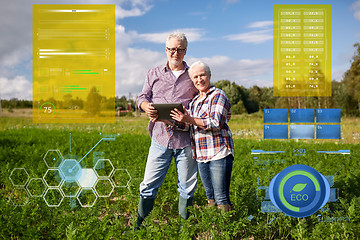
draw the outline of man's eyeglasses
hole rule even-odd
[[[174,54],[176,51],[178,54],[182,54],[185,53],[186,49],[185,47],[185,49],[181,49],[171,48],[166,47],[167,50],[172,54]]]

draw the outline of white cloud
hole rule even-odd
[[[141,16],[147,13],[153,6],[147,4],[147,1],[131,1],[131,7],[130,9],[126,9],[118,5],[116,5],[116,18],[121,19],[128,17],[132,17]]]
[[[237,41],[236,40],[248,43],[253,43],[257,44],[262,43],[266,41],[271,40],[273,37],[271,33],[272,29],[268,29],[266,30],[254,31],[246,33],[244,33],[229,35],[225,36],[225,39],[233,41]]]
[[[248,25],[247,27],[250,28],[265,28],[272,27],[273,23],[273,21],[256,21],[258,22],[254,22]]]
[[[45,1],[41,0],[17,0],[15,1],[7,1],[0,9],[0,30],[1,34],[0,43],[0,65],[8,67],[15,67],[20,63],[24,61],[28,61],[31,55],[32,47],[32,4],[59,4],[59,1],[55,0],[49,0]],[[140,16],[146,14],[153,6],[146,0],[102,0],[101,4],[116,4],[116,18],[121,19],[127,17]],[[61,4],[92,4],[96,3],[99,4],[99,0],[62,0]],[[0,76],[4,76],[3,75],[0,69]]]
[[[135,93],[139,93],[142,89],[148,69],[155,67],[162,64],[166,64],[166,59],[165,52],[161,53],[145,49],[140,49],[129,48],[125,49],[117,49],[116,74],[116,90],[115,92],[116,96],[128,95],[129,92]]]
[[[236,82],[238,85],[242,85],[246,87],[250,87],[254,85],[263,86],[272,86],[272,59],[267,59],[251,60],[247,59],[239,60],[235,60],[225,56],[214,56],[209,58],[189,58],[189,64],[190,64],[198,60],[204,61],[210,66],[212,74],[211,81],[228,80],[232,82]]]
[[[146,33],[140,34],[136,33],[132,33],[134,39],[145,41],[156,43],[164,44],[168,35],[176,30],[185,33],[187,38],[189,42],[193,42],[203,40],[203,35],[204,37],[205,32],[203,29],[197,28],[186,28],[182,29],[176,29],[169,31],[162,32],[156,33]]]
[[[59,0],[17,0],[15,1],[9,1],[0,8],[0,30],[1,34],[0,43],[0,69],[1,89],[0,87],[1,98],[8,98],[15,97],[21,99],[30,99],[32,86],[31,82],[26,80],[25,76],[17,76],[24,73],[16,73],[19,69],[31,64],[32,48],[32,4],[59,4]],[[100,4],[116,4],[116,18],[121,19],[126,17],[139,16],[146,14],[152,7],[149,0],[102,0]],[[118,53],[118,55],[123,56],[119,53],[126,53],[125,59],[131,60],[129,57],[130,51],[125,51],[134,39],[129,34],[125,34],[125,30],[121,26],[117,26],[116,33],[117,40],[120,36],[121,41],[117,41],[116,46],[123,50]],[[99,4],[99,0],[62,0],[61,4]],[[131,74],[134,76],[135,68]],[[119,59],[116,59],[118,65]],[[23,69],[19,71],[23,72]]]
[[[158,65],[166,63],[166,57],[165,52],[163,53],[153,51],[146,49],[137,49],[129,47],[134,41],[139,34],[135,32],[126,33],[124,26],[118,25],[116,27],[116,90],[115,92],[116,96],[128,95],[129,92],[136,93],[140,92],[144,83],[145,78],[147,71],[150,67],[154,67]],[[164,44],[165,40],[162,41]]]
[[[360,0],[359,0],[355,2],[354,2],[351,7],[352,10],[354,10],[354,15],[355,19],[359,20],[360,22]]]
[[[32,83],[29,81],[23,76],[16,76],[15,78],[11,79],[0,77],[0,98],[2,99],[6,99],[15,98],[28,100],[32,99]]]
[[[116,29],[117,38],[116,43],[116,96],[127,95],[131,92],[136,95],[142,90],[147,71],[149,69],[166,63],[166,57],[165,52],[159,52],[146,49],[138,49],[129,47],[136,38],[144,35],[134,32],[127,33],[125,27],[118,25]],[[187,54],[184,59],[190,64],[198,60],[202,60],[208,63],[213,71],[212,78],[215,81],[223,79],[227,79],[241,85],[248,87],[256,84],[260,86],[271,86],[272,82],[271,78],[272,60],[235,60],[225,56],[216,56],[208,58],[194,58]],[[146,35],[148,41],[152,40],[157,43],[164,43],[169,32],[152,35],[153,39]],[[186,29],[182,29],[192,41],[202,39],[200,38],[191,38],[191,34]],[[197,28],[191,32],[198,32]]]
[[[231,41],[239,41],[247,43],[253,43],[257,44],[265,42],[272,39],[273,38],[272,33],[272,29],[268,27],[272,27],[273,23],[273,21],[256,21],[258,22],[253,22],[248,25],[247,28],[258,28],[263,29],[265,30],[260,30],[243,33],[227,35],[224,38]]]
[[[354,13],[354,17],[358,20],[360,20],[360,9],[359,11],[355,11]]]

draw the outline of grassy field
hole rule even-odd
[[[2,165],[0,172],[0,238],[5,239],[193,239],[358,239],[360,235],[360,145],[360,124],[359,119],[342,118],[342,141],[276,141],[262,140],[262,115],[249,115],[233,116],[230,126],[234,135],[235,157],[231,186],[231,197],[236,210],[229,213],[221,213],[215,209],[205,208],[205,194],[200,180],[196,191],[190,219],[184,223],[178,216],[177,211],[178,196],[176,182],[177,177],[175,164],[172,165],[155,201],[156,206],[145,222],[146,228],[134,233],[131,228],[135,221],[138,198],[138,188],[143,176],[150,141],[147,131],[147,120],[146,116],[117,118],[115,124],[32,124],[31,111],[14,109],[13,114],[4,110],[0,121],[0,161]],[[65,197],[59,207],[49,207],[42,197],[28,197],[28,202],[23,206],[14,206],[14,202],[19,203],[26,199],[13,185],[9,177],[14,168],[25,168],[31,178],[42,178],[48,169],[43,160],[48,149],[57,149],[64,155],[72,154],[83,158],[102,137],[110,134],[117,134],[115,141],[101,142],[93,151],[103,152],[106,159],[110,159],[115,169],[127,169],[132,179],[128,188],[115,187],[110,197],[99,197],[93,207],[71,206],[71,198]],[[333,175],[339,192],[339,201],[325,204],[324,209],[309,217],[299,219],[286,216],[282,213],[261,213],[260,208],[261,201],[256,198],[257,178],[265,186],[273,176],[287,166],[300,163],[313,167],[324,175]],[[250,153],[252,149],[273,150],[282,150],[286,152],[276,157],[287,160],[280,164],[272,164],[266,167],[256,165]],[[340,150],[351,149],[351,155],[322,155],[315,152],[318,150]],[[82,161],[82,167],[93,168],[93,154],[91,153]],[[306,156],[297,156],[293,154],[293,149],[306,149]],[[69,146],[71,132],[71,153]],[[51,200],[57,196],[49,195]],[[184,226],[179,234],[180,225]]]

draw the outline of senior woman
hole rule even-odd
[[[230,211],[231,203],[229,193],[230,181],[234,157],[234,146],[232,138],[232,134],[227,124],[231,115],[230,109],[231,105],[229,100],[223,91],[215,87],[210,85],[211,72],[209,67],[205,62],[197,61],[190,66],[189,74],[195,86],[199,90],[199,94],[190,102],[188,111],[183,113],[176,109],[173,110],[171,116],[176,121],[190,124],[192,135],[193,149],[194,157],[196,158],[201,179],[204,186],[209,205],[216,205],[226,211]]]

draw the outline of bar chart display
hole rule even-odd
[[[115,5],[69,5],[65,4],[57,5],[49,4],[33,5],[33,121],[37,123],[108,123],[116,121],[114,112],[115,106]]]
[[[274,96],[331,96],[331,5],[291,5],[273,4],[273,78]]]
[[[290,111],[287,109],[264,109],[264,139],[337,139],[341,139],[341,125],[339,124],[341,121],[341,109],[290,109]],[[290,122],[288,118],[288,111],[289,113]]]

